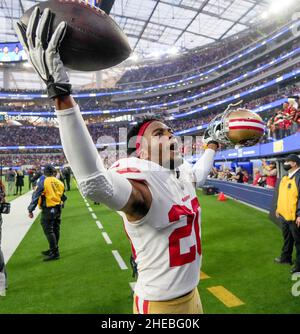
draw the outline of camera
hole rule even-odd
[[[11,205],[10,203],[2,203],[0,204],[1,206],[1,210],[0,212],[3,214],[8,214],[10,213],[10,209]]]

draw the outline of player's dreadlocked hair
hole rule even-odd
[[[127,155],[129,156],[136,151],[135,142],[136,141],[132,141],[132,138],[136,138],[139,132],[139,131],[144,124],[150,121],[163,121],[158,118],[144,118],[143,120],[139,122],[130,129],[127,136]]]

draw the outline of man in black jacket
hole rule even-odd
[[[71,168],[67,166],[65,167],[64,167],[63,171],[63,175],[66,182],[67,190],[68,191],[70,191],[70,187],[71,173]]]
[[[276,216],[282,221],[282,229],[284,244],[282,248],[282,252],[280,257],[275,259],[275,263],[286,264],[292,264],[292,256],[294,245],[296,249],[296,261],[294,269],[292,269],[292,273],[300,272],[300,158],[295,154],[291,154],[285,159],[284,168],[288,173],[288,175],[284,176],[281,181],[279,186],[276,212]]]
[[[2,223],[3,223],[2,219],[2,215],[0,212],[0,298],[2,295],[2,297],[6,295],[7,281],[7,276],[4,258],[3,253],[1,249],[2,228]],[[5,188],[1,180],[0,182],[0,205],[5,202],[5,196],[6,196],[5,192]]]

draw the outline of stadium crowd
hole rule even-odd
[[[262,34],[266,35],[270,33],[274,30],[274,25],[271,23],[263,28],[259,34],[257,30],[238,36],[240,38],[233,37],[208,46],[196,49],[192,52],[190,52],[182,57],[174,59],[174,57],[163,63],[160,59],[159,65],[156,64],[152,66],[145,66],[135,69],[129,69],[122,77],[119,81],[118,84],[123,86],[125,83],[127,88],[133,85],[136,86],[141,82],[154,80],[158,78],[160,82],[166,82],[170,81],[170,78],[164,78],[172,75],[172,80],[181,79],[190,76],[201,68],[209,66],[225,58],[239,50],[240,50],[261,38],[262,38]]]
[[[298,68],[298,63],[287,70],[283,70],[269,78],[263,78],[254,83],[250,83],[242,88],[238,89],[239,85],[249,77],[235,81],[229,86],[221,86],[225,83],[230,83],[230,81],[239,77],[242,73],[241,68],[237,73],[233,72],[230,75],[204,86],[181,91],[173,94],[172,93],[145,99],[145,98],[117,102],[112,101],[112,96],[105,96],[97,98],[92,98],[76,99],[82,110],[88,111],[89,110],[121,110],[131,108],[145,108],[145,110],[155,111],[157,113],[164,113],[173,109],[182,112],[188,112],[193,108],[198,106],[205,97],[206,101],[210,95],[212,99],[204,103],[207,104],[221,100],[234,94],[238,94],[256,87],[272,79],[276,79],[283,74]],[[35,100],[35,104],[29,103],[14,103],[10,101],[4,102],[3,100],[0,105],[0,111],[22,111],[35,112],[54,111],[54,106],[41,100]],[[215,98],[213,94],[217,94],[223,91],[225,94]],[[139,114],[142,110],[132,110],[133,114]],[[271,69],[267,69],[259,74],[267,73]],[[225,93],[228,88],[236,90]],[[173,103],[169,106],[163,106],[167,103]],[[117,115],[126,113],[126,111],[120,113],[118,111]],[[203,94],[199,97],[193,97],[198,94]],[[289,63],[290,59],[285,62]],[[254,95],[259,93],[253,92]],[[156,105],[160,105],[158,108]]]
[[[237,166],[233,168],[226,167],[222,165],[218,167],[213,167],[209,175],[209,178],[214,179],[225,181],[248,184],[259,187],[263,187],[271,189],[274,189],[276,185],[278,172],[276,162],[274,161],[267,162],[264,158],[261,162],[261,165],[262,166],[248,169]]]
[[[55,164],[53,165],[61,166],[67,163],[66,159],[63,153],[50,154],[48,153],[40,153],[32,154],[34,153],[29,154],[25,154],[19,153],[13,154],[9,153],[11,154],[1,154],[0,157],[0,161],[2,166],[22,166],[43,165],[41,166],[51,163]]]
[[[0,127],[0,146],[32,146],[36,145],[41,146],[61,145],[58,128],[55,126],[32,126],[28,121],[22,126],[4,126]],[[267,138],[280,139],[297,131],[300,126],[300,109],[298,105],[300,101],[295,99],[288,99],[289,102],[283,104],[281,108],[267,110],[261,114],[267,125],[267,129],[266,134]],[[115,123],[103,121],[103,116],[100,117],[89,117],[86,121],[90,132],[95,143],[105,143],[98,140],[106,136],[111,138],[105,139],[111,142],[113,137],[116,142],[120,141],[119,134],[119,128],[126,128],[131,126],[128,122]],[[151,116],[163,119],[176,131],[180,131],[209,123],[216,115],[220,113],[220,109],[216,108],[213,112],[203,112],[193,116],[188,119],[168,120],[160,115],[152,112]],[[251,110],[263,105],[277,100],[284,97],[300,95],[300,89],[296,86],[289,86],[291,87],[281,89],[278,94],[272,94],[244,103],[244,107]]]

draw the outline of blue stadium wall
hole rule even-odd
[[[256,187],[251,185],[234,183],[234,182],[223,181],[214,179],[208,179],[205,185],[209,185],[214,186],[221,192],[233,198],[244,202],[265,210],[270,211],[272,207],[273,198],[274,194],[274,190],[270,189]]]
[[[287,154],[292,152],[299,153],[300,151],[300,132],[280,140],[265,144],[260,144],[255,146],[236,149],[225,150],[217,153],[215,159],[216,162],[227,161],[234,161],[241,159],[250,158],[248,159],[269,157]],[[272,209],[272,205],[274,193],[274,190],[264,188],[260,188],[245,184],[241,184],[213,179],[208,179],[205,185],[213,185],[221,192],[223,192],[229,196],[257,207],[269,211]],[[193,157],[194,162],[197,158]]]

